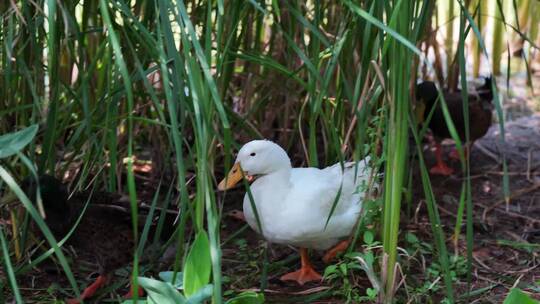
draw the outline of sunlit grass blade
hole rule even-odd
[[[3,260],[5,267],[5,271],[7,274],[7,278],[11,287],[17,303],[23,303],[23,301],[20,293],[11,261],[9,251],[5,237],[4,233],[3,228],[0,227],[0,243],[2,251],[3,256]]]
[[[437,256],[444,274],[443,279],[445,283],[446,293],[447,298],[453,303],[454,295],[454,290],[452,284],[452,277],[450,273],[450,264],[445,239],[445,235],[443,231],[437,207],[437,203],[433,191],[427,167],[423,155],[421,142],[416,129],[416,123],[411,119],[410,121],[411,131],[416,144],[417,151],[423,188],[427,206],[429,219],[431,223],[431,229],[432,229],[438,254]]]
[[[506,140],[505,131],[505,120],[502,106],[497,87],[496,81],[492,81],[491,85],[492,85],[491,89],[493,93],[493,99],[492,103],[495,105],[495,109],[497,114],[497,119],[500,132],[499,133],[500,142],[504,144]],[[461,10],[467,19],[470,26],[478,39],[481,48],[483,52],[485,57],[489,60],[488,52],[478,28],[472,17],[468,11],[461,0],[460,3]],[[508,204],[510,200],[510,193],[508,176],[507,161],[505,154],[503,150],[502,156],[503,178],[503,191],[504,197]]]
[[[128,142],[127,143],[127,178],[128,190],[130,201],[132,226],[134,239],[138,241],[138,213],[137,196],[135,186],[135,180],[133,172],[133,122],[132,115],[134,106],[134,102],[131,79],[126,65],[120,45],[119,39],[113,25],[109,13],[107,1],[100,0],[100,10],[108,32],[108,37],[115,55],[115,62],[122,77],[123,83],[126,91],[127,133]],[[134,290],[138,290],[137,284],[139,257],[137,250],[134,247],[133,269],[132,282]],[[137,302],[138,293],[134,292],[134,298]]]
[[[496,3],[494,7],[495,17],[495,23],[493,37],[492,53],[493,58],[492,65],[493,74],[497,75],[501,75],[501,65],[503,49],[503,45],[504,25],[502,18],[502,10],[503,12],[502,4],[500,0],[495,0]]]
[[[460,199],[460,204],[466,204],[466,228],[467,250],[467,265],[468,269],[467,276],[467,283],[470,286],[472,277],[473,227],[472,194],[471,187],[470,164],[470,157],[465,158],[460,150],[459,152],[466,179],[464,180],[463,189],[462,187],[463,200]],[[458,49],[458,61],[460,69],[460,75],[462,91],[461,91],[463,118],[464,116],[465,139],[465,143],[470,142],[469,107],[469,103],[466,72],[465,49],[465,42],[466,38],[465,23],[466,19],[463,11],[460,11],[460,25]],[[460,205],[459,209],[463,209],[462,205]],[[467,292],[471,291],[468,287]],[[457,236],[455,242],[457,243]]]
[[[56,137],[58,118],[59,97],[60,83],[58,77],[58,63],[59,55],[58,46],[60,42],[58,35],[58,22],[59,17],[57,13],[57,2],[53,0],[47,0],[47,20],[48,30],[47,43],[48,65],[49,67],[48,72],[51,85],[50,88],[49,102],[47,118],[47,127],[44,137],[43,150],[44,152],[41,157],[39,169],[40,173],[44,173],[45,170],[54,171],[56,156],[53,150],[54,141]]]

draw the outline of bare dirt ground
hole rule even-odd
[[[492,289],[476,298],[482,303],[501,303],[509,288],[517,286],[534,294],[539,298],[540,290],[537,283],[540,279],[540,266],[538,258],[540,235],[540,114],[527,117],[522,117],[505,125],[506,141],[501,144],[499,125],[492,126],[488,134],[477,142],[471,153],[471,181],[474,224],[473,277],[472,289],[487,287]],[[438,200],[441,219],[450,234],[455,224],[461,185],[461,179],[454,178],[436,178],[432,179],[435,194]],[[504,199],[502,158],[503,152],[506,157],[508,168],[509,203]],[[465,254],[465,240],[461,238],[457,250]],[[419,221],[426,220],[424,215]],[[449,249],[455,249],[450,244]]]

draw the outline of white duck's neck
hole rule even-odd
[[[285,167],[281,169],[264,175],[257,179],[257,181],[260,181],[260,184],[272,185],[272,188],[278,187],[279,188],[283,187],[285,188],[290,187],[290,185],[291,167]]]
[[[270,208],[274,210],[283,202],[292,185],[290,180],[291,174],[291,168],[284,168],[261,176],[251,185],[251,190],[257,198],[256,199],[257,206],[263,213],[265,208]]]
[[[250,187],[254,198],[257,211],[261,220],[263,231],[266,231],[268,225],[275,220],[275,215],[280,214],[280,210],[284,210],[286,202],[286,198],[292,186],[290,180],[291,172],[291,168],[285,168],[266,174],[256,179],[254,183]],[[253,212],[251,207],[249,201],[244,200],[244,211],[247,209]],[[251,227],[255,227],[255,223],[250,223]],[[259,228],[253,228],[257,230]]]

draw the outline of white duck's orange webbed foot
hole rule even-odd
[[[322,281],[322,276],[315,271],[309,260],[307,249],[301,247],[300,251],[301,261],[301,269],[284,275],[280,277],[280,280],[285,281],[294,281],[301,285],[305,284],[306,282],[315,281]]]
[[[332,248],[327,251],[323,258],[323,261],[327,264],[331,262],[336,257],[338,253],[344,252],[348,247],[350,243],[350,240],[343,240],[336,245]]]
[[[322,276],[318,273],[311,267],[304,267],[299,270],[294,272],[288,273],[280,277],[280,280],[285,281],[294,281],[301,285],[305,284],[307,282],[316,281],[320,281],[322,280]]]

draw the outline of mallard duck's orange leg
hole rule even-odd
[[[435,153],[437,164],[433,167],[430,170],[431,175],[432,174],[448,176],[452,174],[453,174],[453,169],[447,166],[444,162],[442,156],[442,148],[440,144],[441,143],[436,143],[435,146]]]
[[[308,252],[306,248],[300,248],[301,265],[301,269],[297,271],[285,274],[286,275],[281,276],[280,280],[285,281],[296,281],[300,286],[307,282],[314,281],[318,281],[322,280],[322,276],[315,271],[309,260]]]
[[[335,258],[338,253],[343,252],[347,249],[350,243],[350,240],[344,240],[340,242],[335,246],[327,251],[323,258],[323,261],[328,264],[330,262]]]
[[[103,275],[100,275],[93,283],[84,290],[79,299],[70,299],[65,302],[68,304],[78,304],[82,301],[92,297],[97,291],[105,285],[107,281],[107,277]]]
[[[124,295],[123,298],[125,299],[129,299],[133,298],[134,290],[134,285],[132,284],[130,284],[130,288],[129,292]],[[141,288],[141,286],[138,286],[138,290],[137,293],[139,298],[145,295],[144,290],[144,289]]]

